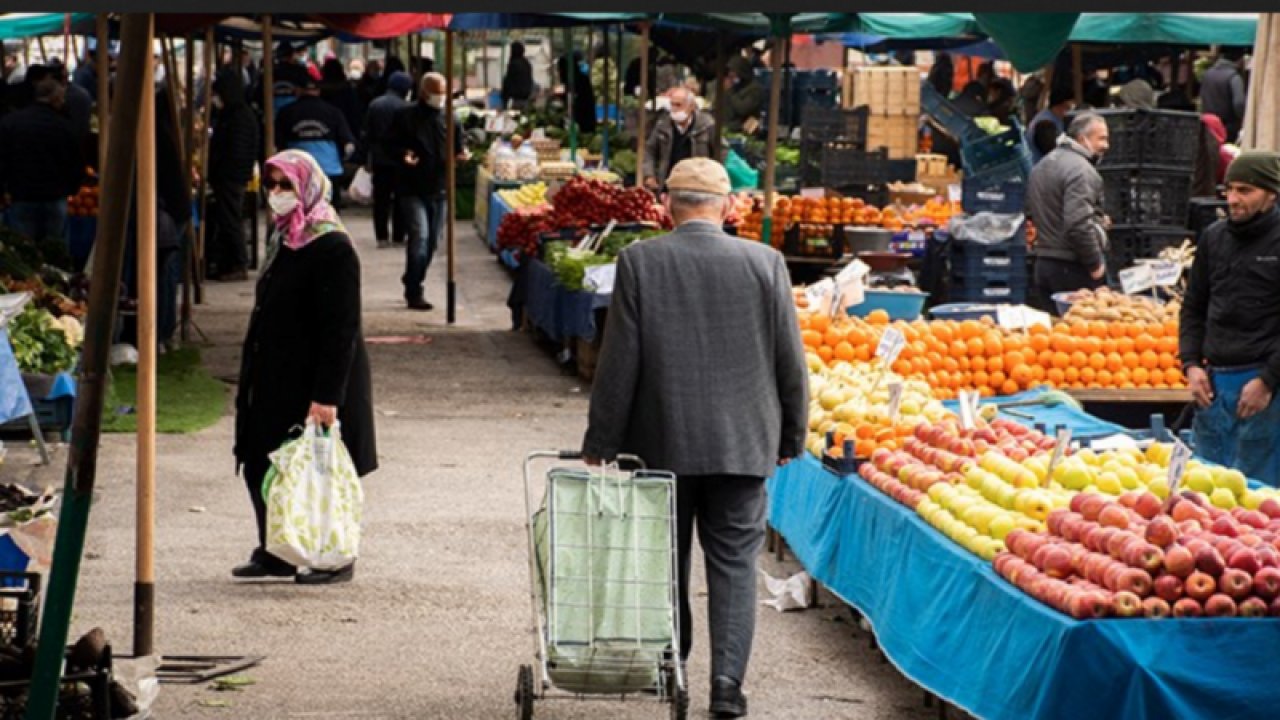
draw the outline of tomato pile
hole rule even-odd
[[[499,248],[516,250],[526,257],[537,256],[540,236],[544,233],[554,232],[557,228],[551,223],[551,214],[547,205],[532,208],[515,210],[504,215],[497,228],[497,243]]]
[[[641,222],[656,222],[668,230],[672,227],[670,219],[662,206],[657,204],[652,194],[640,187],[625,188],[598,180],[575,177],[565,184],[553,198],[554,208],[551,219],[557,229],[603,225],[615,220],[620,223]]]

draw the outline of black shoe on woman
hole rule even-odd
[[[297,573],[297,568],[290,564],[261,549],[255,549],[247,563],[235,567],[232,571],[233,577],[241,579],[253,579],[273,577],[294,577]]]
[[[296,575],[295,583],[305,585],[314,585],[333,584],[350,582],[354,576],[354,562],[344,567],[336,570],[327,570],[309,569]]]

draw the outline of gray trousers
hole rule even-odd
[[[681,659],[687,659],[692,647],[693,625],[689,597],[692,540],[695,526],[704,553],[708,588],[708,614],[711,651],[711,677],[726,676],[742,684],[751,653],[756,617],[756,561],[763,542],[766,501],[764,479],[756,477],[716,475],[712,476],[682,476],[677,479],[678,558]]]

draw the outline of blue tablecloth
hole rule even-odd
[[[557,342],[571,338],[579,338],[591,342],[596,336],[595,310],[608,307],[611,296],[585,292],[569,292],[558,284],[550,268],[538,258],[531,258],[525,264],[524,307],[531,322],[551,339]]]
[[[1026,425],[1043,424],[1051,434],[1055,427],[1070,427],[1074,439],[1091,439],[1127,432],[1126,428],[1097,418],[1083,411],[1064,404],[1053,408],[1040,405],[1029,405],[1012,408],[1019,413],[1033,416],[1033,420],[1001,413],[1004,418]],[[981,401],[982,405],[994,403],[1009,403],[1035,399],[1044,392],[1040,390],[1031,390],[1016,395],[985,398]],[[954,412],[958,412],[958,401],[950,400],[943,403],[946,408]]]
[[[811,575],[861,611],[873,625],[881,649],[903,673],[935,694],[977,716],[991,720],[1147,718],[1235,720],[1270,717],[1280,705],[1280,688],[1275,667],[1280,640],[1280,619],[1119,620],[1076,621],[1036,601],[998,576],[990,565],[950,541],[914,513],[856,477],[838,478],[810,457],[787,465],[769,482],[771,523],[784,537]]]
[[[6,330],[0,330],[0,423],[28,416],[34,412]]]
[[[501,198],[497,191],[492,191],[489,196],[488,223],[486,238],[487,243],[492,251],[497,252],[498,248],[497,239],[497,231],[503,217],[513,209]]]

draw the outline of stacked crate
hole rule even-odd
[[[953,239],[950,245],[950,289],[949,298],[951,302],[969,302],[1022,304],[1026,302],[1029,283],[1027,255],[1026,225],[1024,221],[1011,237],[1000,243],[990,244]]]
[[[1104,210],[1111,219],[1107,264],[1112,276],[1141,259],[1155,257],[1164,248],[1178,245],[1193,234],[1186,228],[1192,209],[1191,199],[1194,164],[1202,130],[1200,118],[1195,113],[1153,110],[1108,110],[1099,112],[1108,122],[1110,146],[1098,166],[1104,184]]]
[[[845,108],[867,106],[869,114],[867,129],[867,148],[885,148],[891,159],[913,159],[918,149],[919,119],[921,111],[920,72],[913,66],[903,67],[859,67],[846,74],[842,102]]]

